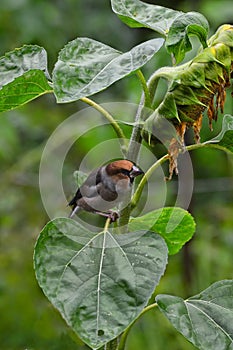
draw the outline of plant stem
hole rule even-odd
[[[153,102],[154,100],[155,92],[157,88],[158,84],[158,81],[159,77],[157,75],[157,71],[153,73],[148,81],[148,87],[151,98],[151,102],[153,110],[154,108]]]
[[[136,206],[138,201],[140,197],[144,187],[149,178],[156,169],[163,163],[167,160],[169,159],[169,155],[167,154],[162,157],[149,168],[142,178],[131,200],[131,210]]]
[[[220,150],[226,152],[226,148],[225,148],[221,146],[217,144],[219,143],[210,143],[211,141],[210,139],[210,142],[206,142],[197,144],[190,145],[186,147],[186,150],[189,151],[195,150],[200,148],[204,148],[209,147],[207,148],[212,148]],[[230,154],[232,154],[231,151]]]
[[[116,350],[118,346],[118,338],[116,338],[112,340],[106,344],[105,345],[103,350]]]
[[[133,128],[130,140],[127,154],[127,158],[135,162],[137,162],[139,152],[141,143],[141,128],[140,123],[143,110],[145,101],[144,95],[143,93],[136,113],[135,120],[135,124]]]
[[[142,87],[144,93],[145,99],[144,105],[146,105],[144,106],[150,108],[151,106],[152,101],[151,98],[150,92],[148,88],[146,80],[141,70],[140,69],[137,71],[137,75],[139,79],[142,86]]]
[[[147,86],[145,89],[146,82],[144,77],[141,71],[138,71],[138,75],[143,86],[144,94],[143,92],[141,98],[136,114],[135,119],[135,123],[131,136],[127,153],[126,158],[129,159],[134,162],[137,163],[139,153],[142,139],[141,136],[140,122],[142,117],[143,111],[145,104],[145,90],[148,95],[149,92]],[[129,220],[131,209],[131,205],[128,205],[124,207],[124,203],[123,205],[123,209],[121,211],[119,221],[119,226],[125,226],[126,229]],[[129,198],[130,200],[131,193],[130,193],[125,200],[125,203],[129,203]]]
[[[111,222],[111,218],[107,218],[105,224],[103,232],[106,233],[108,230],[109,226]]]
[[[137,163],[139,153],[141,144],[141,137],[140,122],[143,109],[144,105],[144,95],[143,93],[137,110],[137,112],[135,118],[135,125],[132,131],[127,154],[127,159],[129,159],[134,162]],[[129,221],[131,209],[131,205],[129,204],[125,206],[124,207],[125,203],[129,203],[132,192],[131,190],[131,194],[130,192],[125,199],[125,201],[122,206],[123,208],[120,213],[119,224],[120,227],[124,226],[124,231],[126,231],[127,225]]]
[[[128,142],[126,137],[123,131],[119,125],[110,113],[106,110],[100,105],[92,100],[86,97],[84,97],[80,99],[80,100],[89,105],[95,109],[103,115],[109,122],[113,128],[117,135],[120,143],[121,143],[121,147],[123,154],[126,154],[128,147]]]
[[[131,211],[136,205],[139,200],[144,187],[149,178],[156,169],[163,163],[167,160],[169,159],[169,154],[167,154],[162,157],[149,168],[142,178],[131,200]],[[185,151],[190,151],[206,147],[213,148],[225,151],[224,147],[217,145],[219,144],[211,143],[198,143],[200,144],[195,144],[187,146],[186,145]]]
[[[152,309],[157,307],[158,306],[157,303],[155,303],[150,305],[149,305],[143,309],[136,319],[128,326],[121,336],[119,344],[117,348],[117,350],[124,350],[125,348],[126,341],[129,333],[132,327],[140,317],[144,315],[144,314]]]
[[[143,91],[137,111],[135,118],[135,125],[132,132],[130,140],[127,154],[127,158],[137,163],[139,153],[141,145],[142,140],[141,133],[141,127],[140,123],[143,118],[143,114],[145,111],[146,106],[151,108],[153,97],[154,89],[155,89],[153,81],[153,76],[149,79],[148,83],[147,83],[143,74],[141,70],[138,70],[137,73],[138,77],[140,80],[143,90]],[[121,211],[119,223],[121,227],[122,226],[127,225],[129,220],[131,209],[131,203]]]

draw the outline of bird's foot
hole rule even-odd
[[[118,213],[113,211],[103,212],[99,211],[95,211],[95,213],[110,219],[111,224],[112,223],[116,221],[119,217],[119,214]]]
[[[119,214],[116,212],[112,211],[110,212],[108,217],[110,218],[111,223],[116,221],[119,217]]]

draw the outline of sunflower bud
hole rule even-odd
[[[156,78],[165,77],[169,82],[169,87],[162,102],[150,117],[145,121],[142,135],[147,142],[152,142],[156,129],[156,121],[160,118],[164,118],[170,121],[174,126],[176,130],[176,137],[171,137],[169,149],[170,159],[170,179],[173,172],[177,172],[177,158],[181,148],[180,145],[184,145],[184,136],[185,130],[189,127],[194,128],[195,142],[200,142],[200,132],[202,125],[202,119],[204,111],[207,110],[210,129],[212,129],[212,120],[217,121],[218,110],[223,111],[226,95],[225,89],[230,86],[230,76],[233,70],[233,25],[222,25],[208,41],[208,47],[204,49],[192,60],[182,65],[175,67],[165,67],[160,69],[157,74]]]

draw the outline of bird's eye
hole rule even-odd
[[[128,176],[129,178],[130,176],[130,171],[125,169],[121,169],[121,173]]]

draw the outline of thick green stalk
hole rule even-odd
[[[139,153],[141,144],[141,135],[140,122],[142,113],[144,106],[144,93],[141,98],[135,118],[135,125],[132,132],[129,144],[128,152],[127,153],[126,158],[132,160],[133,162],[137,163]],[[125,199],[125,201],[122,206],[123,209],[121,211],[119,221],[119,225],[120,227],[124,226],[124,231],[127,231],[127,225],[129,221],[131,210],[131,206],[126,204],[130,202],[131,192]]]
[[[143,114],[145,110],[151,108],[151,105],[152,101],[150,92],[148,88],[146,80],[141,70],[137,70],[137,75],[139,79],[143,89],[143,91],[135,117],[135,123],[131,136],[127,154],[127,158],[135,162],[137,162],[139,152],[142,139],[141,136],[141,120],[143,120]]]
[[[157,84],[153,81],[154,75],[149,79],[148,83],[147,83],[143,74],[140,69],[137,72],[138,77],[140,80],[143,89],[143,93],[139,104],[135,118],[135,124],[131,136],[130,140],[127,154],[127,158],[137,163],[138,158],[141,144],[142,140],[141,133],[141,123],[143,119],[144,114],[150,110],[152,103],[152,98],[154,95],[154,91],[156,88]],[[121,213],[119,222],[120,226],[127,226],[132,208],[130,203],[129,205],[125,206]],[[129,203],[129,198],[128,196],[125,203]]]
[[[140,69],[137,73],[143,88],[143,92],[137,111],[135,118],[135,124],[133,128],[126,157],[128,159],[136,163],[137,163],[139,153],[142,139],[141,136],[141,129],[140,122],[142,118],[143,112],[144,106],[145,108],[145,103],[149,103],[150,98],[149,91],[146,84],[146,81]],[[131,192],[125,199],[125,201],[122,206],[123,209],[121,210],[119,222],[119,226],[124,228],[124,232],[127,231],[127,225],[129,221],[131,210],[131,206],[126,204],[130,202]],[[147,102],[145,102],[145,97],[146,95]]]
[[[135,118],[135,124],[133,128],[131,136],[127,153],[127,159],[129,159],[135,162],[137,162],[139,152],[142,138],[141,137],[141,127],[140,123],[142,114],[143,112],[145,98],[144,100],[144,94],[143,94],[140,101]]]

